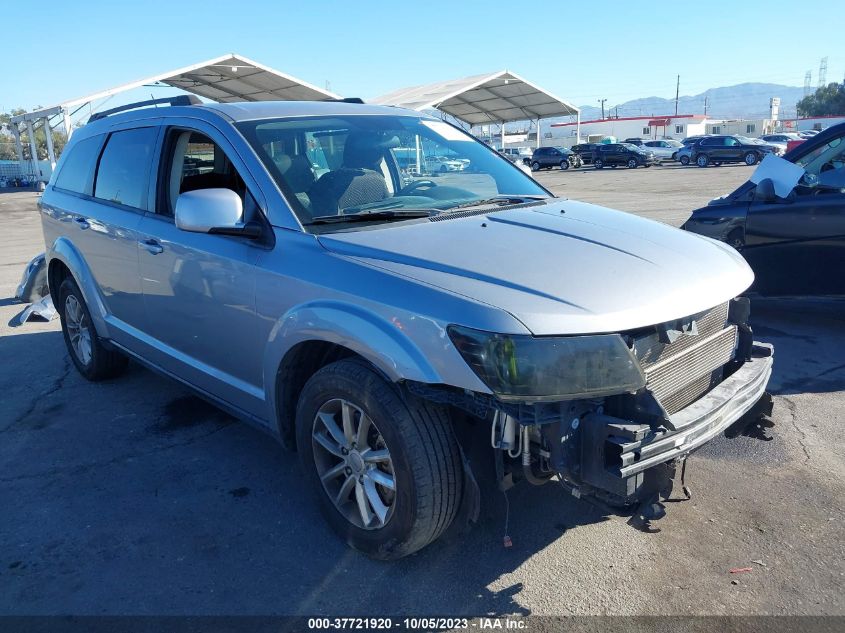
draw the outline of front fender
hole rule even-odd
[[[79,287],[90,313],[96,331],[99,337],[107,338],[107,328],[105,320],[107,312],[103,298],[94,282],[94,278],[84,257],[71,241],[64,237],[58,237],[45,253],[48,273],[48,282],[50,286],[50,292],[54,299],[57,310],[61,309],[58,305],[58,287],[53,287],[56,283],[56,278],[53,273],[55,260],[61,262],[70,272]]]

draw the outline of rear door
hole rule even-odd
[[[105,320],[109,338],[133,350],[137,348],[135,333],[146,325],[138,265],[138,227],[148,204],[148,194],[151,168],[160,130],[157,121],[145,121],[141,124],[131,123],[115,128],[104,137],[99,155],[92,154],[96,161],[90,189],[81,194],[68,191],[62,174],[58,175],[54,190],[63,195],[53,197],[68,213],[69,237],[82,253],[105,310]]]
[[[721,157],[727,161],[737,161],[741,160],[745,152],[743,148],[742,144],[739,140],[732,137],[725,137],[723,140],[723,147],[721,151]]]
[[[207,392],[257,416],[265,415],[262,363],[267,326],[256,321],[255,265],[260,254],[268,249],[268,242],[242,237],[189,232],[175,227],[174,210],[178,196],[185,191],[210,188],[230,188],[241,196],[244,206],[244,221],[260,217],[263,198],[241,159],[222,134],[210,124],[188,120],[187,124],[165,128],[153,210],[141,221],[140,267],[149,338],[147,356],[170,372]]]

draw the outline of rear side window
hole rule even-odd
[[[102,139],[100,135],[79,141],[71,148],[60,171],[57,176],[54,187],[76,193],[91,195],[92,177]]]
[[[114,132],[109,138],[98,165],[94,194],[97,198],[143,210],[147,208],[148,181],[154,148],[159,128],[151,127]]]

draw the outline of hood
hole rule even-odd
[[[538,206],[511,209],[435,221],[395,224],[376,229],[321,235],[318,240],[330,251],[507,311],[536,335],[579,334],[622,331],[678,319],[710,308],[741,294],[753,282],[753,273],[740,255],[726,245],[651,220],[589,204],[566,200],[553,200]],[[462,323],[458,314],[454,322],[471,327],[478,324]]]

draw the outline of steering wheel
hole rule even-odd
[[[427,189],[435,188],[437,184],[431,180],[418,180],[402,188],[398,193],[401,195],[406,195],[411,193],[423,187]]]

